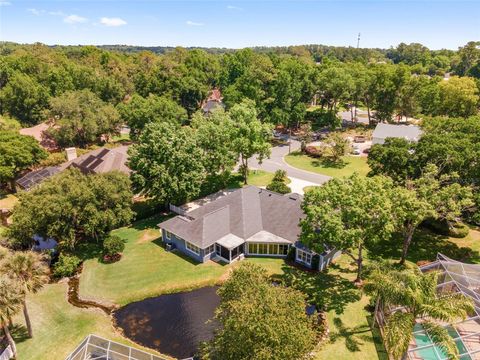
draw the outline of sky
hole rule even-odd
[[[205,0],[187,1],[139,0],[101,1],[79,0],[48,1],[38,0],[0,0],[0,40],[24,43],[40,42],[51,45],[56,44],[74,45],[81,44],[120,44],[144,46],[193,46],[239,48],[253,46],[275,46],[309,44],[320,44],[340,46],[356,46],[358,33],[361,33],[360,47],[388,48],[402,43],[420,42],[432,49],[456,49],[471,40],[480,41],[480,0],[463,1],[435,0],[408,1],[318,0],[261,0],[253,1]]]

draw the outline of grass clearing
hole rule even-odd
[[[370,169],[367,163],[367,157],[359,156],[343,156],[343,164],[336,165],[324,160],[312,158],[299,152],[294,152],[284,157],[287,163],[292,166],[300,169],[338,178],[343,177],[347,177],[356,172],[360,175],[366,176]]]
[[[99,300],[108,303],[123,305],[149,297],[167,293],[183,291],[218,283],[235,263],[231,265],[218,264],[212,261],[202,264],[196,262],[179,252],[167,252],[163,247],[160,236],[160,231],[155,225],[162,221],[163,217],[156,217],[137,222],[132,226],[116,230],[112,233],[117,235],[126,241],[124,253],[120,261],[110,264],[106,264],[100,261],[98,257],[91,258],[85,261],[80,280],[80,293],[81,297]],[[268,269],[271,273],[278,273],[282,271],[283,261],[279,259],[263,258],[253,258],[249,260],[260,264]]]
[[[273,180],[274,174],[273,173],[258,169],[251,169],[248,174],[247,181],[248,185],[253,185],[259,187],[265,187]],[[232,174],[231,179],[227,187],[231,189],[234,188],[239,188],[244,186],[244,182],[242,176],[238,174]],[[284,183],[288,184],[292,181],[288,177]]]
[[[13,209],[14,206],[19,200],[16,196],[12,194],[8,194],[4,195],[0,194],[0,209]]]
[[[16,340],[18,352],[18,358],[24,360],[65,359],[80,343],[87,335],[92,333],[124,344],[141,348],[141,346],[134,344],[121,336],[113,327],[109,317],[98,309],[82,309],[75,307],[68,303],[66,298],[67,290],[66,282],[46,285],[39,293],[28,296],[27,301],[33,326],[34,337],[28,340],[22,312],[14,318],[15,326],[13,333]]]

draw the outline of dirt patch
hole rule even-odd
[[[137,243],[145,243],[150,242],[160,237],[160,233],[159,230],[153,229],[147,229],[142,232],[142,234],[137,241]]]

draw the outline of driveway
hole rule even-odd
[[[249,168],[259,169],[270,172],[274,172],[279,169],[287,172],[288,177],[298,179],[313,184],[320,185],[330,180],[330,176],[323,175],[295,168],[286,163],[283,158],[288,154],[289,150],[288,145],[281,145],[272,147],[271,155],[269,159],[265,159],[260,165],[255,156],[249,159]],[[300,150],[300,142],[292,139],[291,142],[291,151]]]

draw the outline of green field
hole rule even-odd
[[[343,157],[343,163],[337,165],[319,158],[319,159],[312,158],[299,152],[295,152],[288,155],[284,158],[287,163],[292,166],[300,169],[309,171],[333,177],[347,177],[351,175],[355,172],[365,177],[370,170],[370,169],[367,163],[367,158],[362,156],[347,156]]]

